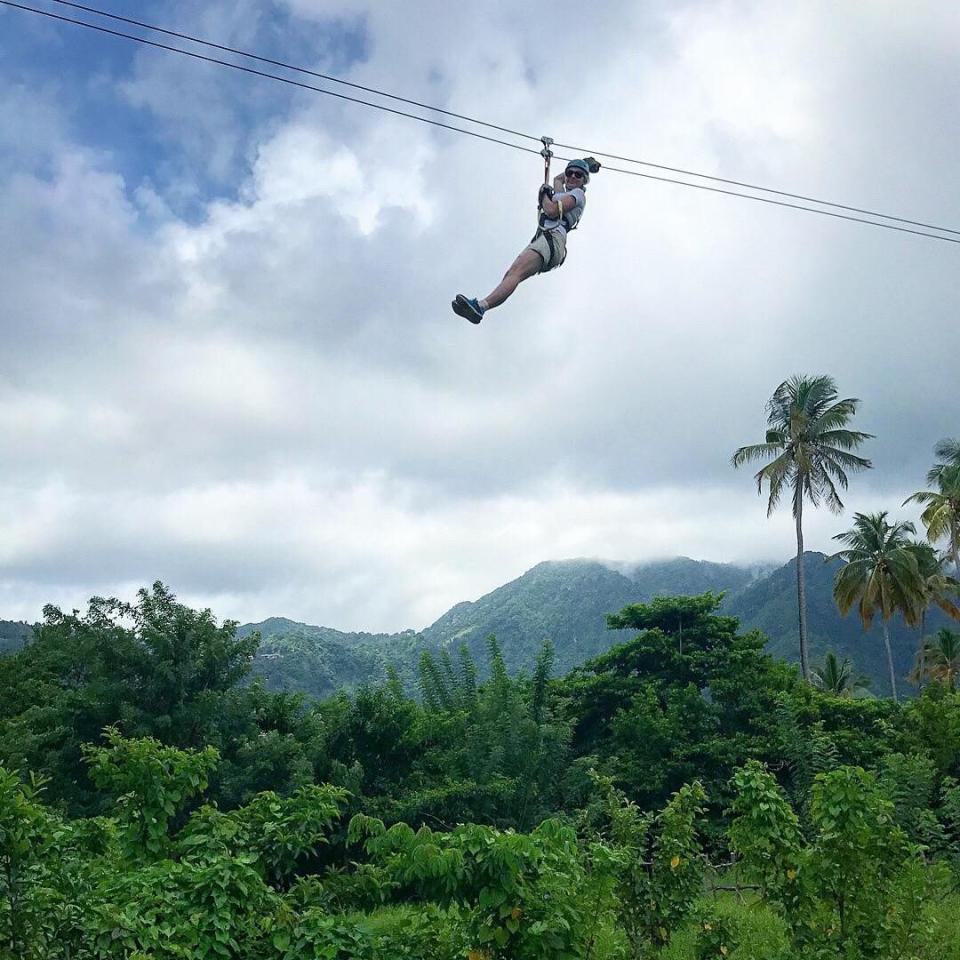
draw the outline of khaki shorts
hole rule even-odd
[[[560,266],[564,262],[566,254],[566,235],[564,231],[554,230],[549,232],[553,243],[553,255],[551,256],[550,244],[545,233],[538,234],[526,248],[539,254],[543,265],[540,272],[547,272]]]

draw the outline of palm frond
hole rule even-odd
[[[899,609],[909,624],[919,623],[926,605],[926,586],[920,571],[917,545],[907,536],[915,530],[909,521],[888,522],[886,510],[873,514],[855,513],[853,527],[833,537],[847,547],[833,556],[847,561],[837,574],[834,583],[834,598],[842,614],[846,614],[855,602],[865,630],[869,630],[876,613],[887,621]]]
[[[926,478],[928,483],[936,484],[946,468],[960,466],[960,440],[952,438],[946,438],[941,440],[935,445],[934,454],[938,461],[928,473]]]
[[[775,442],[749,445],[737,449],[731,457],[731,465],[736,467],[782,453],[783,444]]]
[[[960,465],[960,439],[950,438],[946,438],[937,442],[934,448],[934,455],[938,458],[954,465]]]
[[[834,513],[841,513],[844,507],[828,471],[824,465],[816,473],[816,482],[819,489],[826,501],[829,509]],[[842,471],[838,470],[839,478],[842,482],[842,486],[846,488],[846,476]]]
[[[960,605],[951,600],[948,596],[939,593],[931,596],[931,603],[935,605],[954,620],[960,621]]]
[[[767,513],[768,518],[779,504],[784,489],[795,474],[794,465],[787,454],[783,454],[756,474],[755,479],[757,483],[758,493],[762,492],[762,486],[765,479],[769,483],[769,489]]]
[[[839,430],[854,416],[861,401],[856,398],[848,398],[833,403],[825,409],[821,410],[811,424],[811,431],[819,435],[825,432]],[[864,434],[863,439],[873,438],[868,434]]]
[[[823,449],[833,450],[838,457],[849,457],[849,462],[852,466],[855,462],[860,470],[874,466],[872,462],[865,457],[859,457],[849,452],[871,438],[870,433],[859,433],[855,430],[832,430],[827,433],[817,434],[817,445]]]
[[[819,448],[820,455],[830,458],[847,470],[850,470],[854,472],[872,468],[872,461],[850,453],[843,449],[832,446],[824,445]]]
[[[801,413],[808,418],[814,410],[821,408],[824,403],[836,397],[836,385],[832,378],[824,375],[812,377],[803,375],[794,375],[779,385],[767,405],[768,413],[772,418],[770,422],[789,422],[793,418],[791,414]]]
[[[859,598],[862,592],[862,578],[859,573],[851,568],[852,564],[847,564],[837,572],[834,580],[833,595],[841,615],[846,616],[853,605]]]
[[[951,530],[951,521],[955,521],[955,515],[948,500],[939,496],[930,502],[928,507],[921,513],[921,521],[925,527],[928,539],[932,544],[948,536]]]

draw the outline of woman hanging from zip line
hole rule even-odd
[[[552,189],[546,182],[540,187],[538,199],[540,214],[539,227],[534,237],[509,268],[498,286],[483,299],[470,298],[458,293],[452,303],[454,313],[478,325],[486,311],[500,305],[511,296],[521,282],[533,276],[558,268],[565,261],[567,233],[576,228],[585,208],[585,188],[590,178],[590,173],[599,171],[600,165],[592,158],[570,160],[563,174],[555,176]]]

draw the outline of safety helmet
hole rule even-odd
[[[565,171],[572,168],[580,170],[584,173],[584,184],[588,183],[590,178],[590,169],[586,160],[580,159],[573,159],[566,164]]]

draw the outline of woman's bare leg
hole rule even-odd
[[[499,285],[485,298],[485,305],[487,309],[497,307],[512,295],[519,283],[539,273],[543,267],[543,262],[539,254],[532,250],[524,249],[509,268]]]

